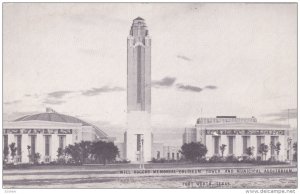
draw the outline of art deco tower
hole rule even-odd
[[[125,134],[126,154],[126,158],[132,162],[137,162],[141,159],[139,155],[143,146],[143,157],[145,161],[151,160],[151,125],[150,121],[151,103],[151,40],[149,36],[147,27],[144,20],[139,17],[135,19],[134,18],[127,41],[127,117],[127,130]],[[143,145],[141,147],[141,141],[143,141]]]

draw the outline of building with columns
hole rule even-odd
[[[57,159],[57,154],[58,148],[64,148],[70,144],[78,143],[82,141],[114,141],[115,138],[110,137],[103,131],[97,127],[78,118],[58,113],[48,107],[46,112],[32,115],[27,115],[12,121],[3,123],[3,149],[13,143],[17,149],[16,157],[14,162],[19,163],[28,163],[33,159],[28,155],[32,155],[35,153],[39,153],[41,157],[40,162],[48,163]],[[12,162],[9,152],[8,160]],[[29,145],[31,149],[27,149]]]
[[[151,159],[152,136],[151,131],[151,59],[151,41],[145,21],[139,17],[135,19],[134,18],[127,41],[127,129],[124,135],[125,151],[125,158],[131,162],[150,161]]]
[[[247,118],[239,118],[235,116],[218,116],[215,118],[198,118],[195,126],[195,130],[185,130],[183,137],[189,137],[182,140],[187,143],[194,142],[200,142],[206,145],[208,151],[206,156],[211,157],[215,155],[219,156],[221,155],[220,146],[223,144],[227,146],[224,152],[224,156],[234,155],[235,156],[246,156],[246,149],[249,147],[254,147],[254,157],[262,156],[259,152],[259,148],[262,143],[268,145],[269,149],[266,158],[277,157],[275,150],[271,145],[271,141],[275,145],[280,141],[281,147],[278,159],[282,161],[289,159],[292,151],[288,146],[288,140],[291,129],[289,125],[284,125],[264,123],[259,123],[255,117]]]

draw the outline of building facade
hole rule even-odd
[[[179,160],[183,157],[182,156],[180,152],[181,148],[180,146],[166,146],[162,143],[154,143],[152,149],[152,159],[161,160],[161,159],[168,160]]]
[[[82,141],[113,141],[116,139],[109,136],[97,127],[93,125],[74,117],[57,113],[51,109],[47,109],[47,112],[22,117],[13,121],[3,123],[3,149],[7,149],[14,142],[17,149],[13,162],[9,152],[7,159],[9,162],[24,163],[32,162],[34,154],[39,153],[41,157],[40,162],[48,163],[57,159],[57,152],[59,148],[63,149],[70,144],[78,143]]]
[[[279,160],[283,161],[288,159],[289,152],[291,152],[290,148],[288,148],[288,135],[291,130],[289,125],[284,125],[261,123],[257,122],[257,119],[253,117],[249,118],[238,118],[234,116],[219,116],[215,118],[199,118],[195,126],[196,128],[196,133],[192,130],[186,130],[183,137],[191,136],[195,135],[195,137],[188,139],[193,139],[192,142],[200,142],[206,145],[208,151],[206,157],[221,156],[220,146],[223,144],[226,145],[224,156],[228,156],[232,155],[237,156],[247,156],[247,148],[252,147],[253,151],[254,157],[262,157],[260,150],[260,145],[263,144],[268,145],[269,149],[266,156],[267,159],[273,157]],[[279,142],[281,145],[281,149],[278,157],[274,146]]]
[[[197,142],[197,132],[196,128],[185,128],[185,130],[183,136],[183,144],[187,143],[186,144],[193,142]]]
[[[151,130],[151,62],[151,42],[145,20],[139,17],[135,19],[134,18],[127,41],[127,129],[124,135],[124,141],[126,149],[125,152],[126,159],[132,162],[149,161],[151,160],[151,147],[152,143]]]

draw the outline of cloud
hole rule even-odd
[[[21,102],[21,100],[14,100],[16,101],[11,101],[5,102],[2,104],[9,105],[16,104]]]
[[[12,121],[21,117],[23,117],[29,115],[37,114],[39,112],[35,111],[31,111],[27,112],[15,112],[7,113],[3,113],[3,121]]]
[[[126,89],[119,87],[112,87],[104,86],[100,88],[93,88],[89,90],[82,91],[81,94],[87,96],[94,96],[102,93],[115,92],[119,91],[123,91]]]
[[[38,98],[40,96],[37,94],[25,94],[24,97],[29,97]]]
[[[74,92],[72,91],[56,91],[54,92],[48,93],[48,97],[57,98],[61,98],[67,94],[72,93]]]
[[[177,78],[171,77],[166,77],[161,80],[155,81],[152,82],[152,86],[155,87],[169,87],[173,85],[176,79]]]
[[[177,88],[184,91],[197,92],[201,92],[203,89],[199,87],[190,85],[176,84]]]
[[[186,61],[191,61],[191,59],[185,56],[181,55],[177,55],[177,59],[178,58],[182,59]]]
[[[66,102],[66,101],[61,100],[57,100],[47,99],[42,102],[46,104],[57,105],[62,104]]]
[[[283,110],[279,112],[275,113],[263,114],[262,116],[266,117],[270,117],[274,118],[271,120],[276,121],[283,121],[289,119],[297,119],[297,109],[286,109],[284,110]]]
[[[204,87],[207,89],[211,89],[212,90],[217,89],[217,86],[212,85],[208,85]]]
[[[100,50],[96,49],[88,48],[81,48],[80,47],[79,52],[85,53],[83,54],[94,55],[99,55],[100,54]]]

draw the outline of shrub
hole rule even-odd
[[[262,161],[262,157],[261,156],[257,156],[256,162],[257,161],[258,162]]]
[[[237,157],[234,156],[234,155],[230,155],[226,157],[226,162],[239,162]]]
[[[167,162],[167,160],[163,158],[159,159],[157,159],[153,158],[155,159],[150,162],[157,163],[163,163]]]
[[[214,155],[216,156],[212,156],[209,160],[209,162],[214,163],[220,162],[224,162],[225,161],[222,157],[218,156]]]
[[[116,161],[114,162],[117,163],[122,163],[127,164],[125,163],[130,163],[130,161],[125,159],[122,160]]]

